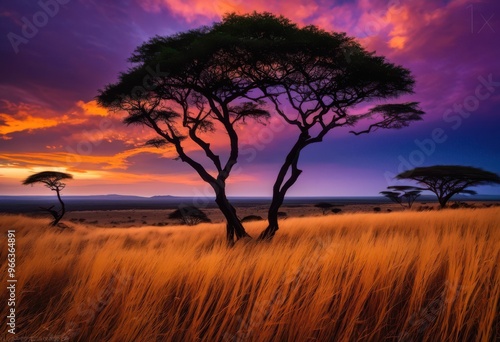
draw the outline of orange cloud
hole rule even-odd
[[[0,154],[0,159],[10,163],[18,163],[29,168],[38,167],[65,167],[71,170],[86,169],[93,169],[97,167],[101,169],[126,169],[130,164],[127,158],[143,153],[147,153],[156,154],[166,158],[172,158],[176,156],[173,148],[140,147],[128,150],[112,155],[89,155],[65,152],[56,152],[52,153],[42,152],[20,153],[6,153]]]
[[[51,160],[47,160],[45,156],[39,154],[32,162],[40,162],[47,165],[41,166],[28,165],[25,167],[20,166],[29,159],[33,159],[33,155],[15,158],[18,162],[4,164],[0,164],[0,177],[10,183],[19,184],[27,177],[34,173],[48,170],[71,173],[75,179],[68,181],[72,188],[78,187],[93,186],[101,184],[106,186],[113,185],[129,185],[149,183],[164,184],[203,187],[208,186],[205,182],[201,180],[195,172],[186,173],[167,171],[168,173],[162,174],[150,172],[142,173],[125,172],[113,170],[98,170],[94,169],[84,170],[77,170],[68,166],[61,166],[49,165]],[[228,180],[229,183],[245,183],[255,181],[256,177],[248,175],[233,174]]]
[[[191,22],[200,17],[204,17],[210,19],[220,18],[224,14],[233,12],[238,13],[249,13],[254,11],[261,12],[266,11],[283,15],[301,24],[308,18],[320,12],[320,7],[314,1],[301,0],[279,1],[272,2],[264,0],[247,1],[241,0],[217,0],[213,1],[195,0],[150,0],[138,2],[145,10],[153,12],[158,12],[164,7],[168,8],[170,11],[183,17],[189,22]]]
[[[405,7],[397,7],[391,6],[386,14],[386,20],[391,26],[392,24],[392,29],[389,35],[391,38],[388,43],[391,48],[398,49],[403,49],[408,39],[407,33],[410,20],[409,10]]]
[[[85,102],[80,100],[76,103],[77,107],[81,108],[86,115],[106,116],[108,115],[108,111],[104,108],[99,106],[95,100],[89,101],[90,102]]]
[[[0,126],[0,134],[5,135],[11,133],[29,130],[44,128],[53,127],[57,125],[58,121],[54,119],[47,119],[39,117],[35,117],[30,115],[26,113],[20,113],[17,118],[7,114],[0,114],[0,119],[2,123]]]
[[[0,113],[0,134],[4,140],[8,140],[11,138],[6,136],[8,134],[25,131],[30,131],[38,129],[43,129],[57,126],[61,124],[70,125],[75,125],[80,124],[86,121],[86,119],[82,118],[77,114],[63,114],[42,108],[38,106],[21,103],[22,104],[14,104],[3,100],[2,104],[4,109],[11,113]]]
[[[389,40],[389,45],[391,48],[398,49],[403,49],[407,40],[407,37],[401,36],[395,36]]]

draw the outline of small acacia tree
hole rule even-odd
[[[476,194],[476,192],[466,188],[474,186],[500,184],[500,178],[497,174],[474,167],[454,165],[435,165],[437,166],[420,167],[407,171],[403,172],[396,176],[397,179],[414,180],[424,187],[424,189],[433,192],[437,197],[441,208],[445,208],[447,203],[455,194]]]
[[[176,219],[180,220],[183,224],[193,226],[191,225],[196,225],[200,223],[210,223],[211,221],[207,215],[203,211],[196,207],[192,206],[181,205],[178,209],[169,214],[169,219]]]
[[[61,198],[60,193],[67,185],[60,180],[67,179],[71,179],[73,178],[71,174],[67,173],[52,171],[44,171],[32,175],[25,179],[23,182],[24,185],[39,183],[43,183],[48,188],[53,191],[55,191],[61,207],[59,211],[53,209],[54,205],[48,208],[39,207],[42,209],[49,212],[53,217],[52,226],[56,226],[65,214],[65,205]]]
[[[390,186],[387,188],[391,191],[383,191],[379,193],[388,198],[392,201],[399,204],[404,208],[411,208],[416,199],[420,196],[421,193],[424,189],[418,187],[410,186],[396,185],[398,186]]]

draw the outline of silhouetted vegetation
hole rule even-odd
[[[406,208],[411,208],[414,202],[420,195],[423,189],[418,187],[410,186],[402,186],[398,185],[396,186],[391,186],[387,187],[392,191],[384,191],[380,192],[380,193],[394,202],[400,204],[403,208],[408,207]]]
[[[314,205],[316,208],[320,208],[322,211],[323,215],[327,215],[326,214],[334,205],[330,203],[325,202],[321,202]]]
[[[466,202],[457,201],[450,205],[450,208],[454,209],[467,208],[475,208],[475,206],[474,204],[470,204]]]
[[[297,127],[300,134],[285,158],[274,183],[272,200],[268,213],[268,226],[260,235],[260,239],[271,239],[278,229],[278,213],[287,192],[295,183],[302,171],[298,169],[299,156],[303,149],[312,144],[320,142],[335,127],[349,127],[372,120],[366,129],[351,133],[358,135],[380,129],[396,129],[408,126],[413,121],[420,120],[423,113],[415,102],[378,104],[363,114],[349,112],[351,108],[362,103],[390,99],[413,92],[414,80],[409,71],[363,49],[356,40],[342,33],[326,32],[314,26],[300,27],[285,18],[266,13],[243,15],[230,14],[224,17],[222,22],[166,37],[156,36],[137,48],[130,59],[134,66],[120,75],[117,83],[106,86],[99,94],[98,101],[103,107],[129,112],[124,123],[143,125],[153,130],[159,137],[148,142],[152,146],[173,145],[181,161],[190,165],[215,192],[216,202],[227,221],[226,234],[228,243],[233,244],[235,240],[248,236],[226,194],[226,182],[239,156],[238,136],[235,126],[250,118],[259,121],[266,120],[270,115],[266,108],[271,108],[286,122]],[[228,157],[223,161],[206,138],[216,130],[229,138]],[[187,152],[185,140],[202,150],[206,159],[202,160]],[[210,173],[204,165],[207,160],[215,171]]]
[[[169,214],[169,219],[178,219],[182,223],[188,225],[195,225],[201,223],[210,223],[211,221],[205,213],[199,209],[193,206],[181,206],[177,209]],[[163,224],[167,226],[167,223]]]
[[[335,208],[331,209],[331,212],[335,213],[333,214],[337,214],[343,211],[341,210],[343,209],[338,208]]]
[[[40,207],[41,209],[46,211],[50,213],[53,217],[52,226],[56,226],[62,218],[66,212],[64,203],[61,198],[60,193],[67,185],[60,180],[73,178],[71,174],[67,173],[52,171],[44,171],[32,175],[25,179],[23,182],[24,185],[32,185],[36,183],[41,183],[51,190],[55,191],[60,204],[60,209],[58,210],[53,209],[54,205],[50,207],[46,208]]]
[[[413,180],[426,187],[423,189],[433,192],[437,197],[441,208],[445,208],[447,203],[455,194],[467,194],[474,195],[476,192],[467,188],[474,186],[500,184],[500,178],[497,174],[474,167],[455,165],[437,165],[428,167],[419,167],[399,174],[395,178],[402,179],[408,179]]]
[[[241,222],[246,222],[259,221],[264,219],[260,216],[256,215],[250,215],[243,217],[241,220]]]
[[[287,154],[274,182],[272,200],[268,213],[268,227],[260,235],[260,239],[272,239],[279,227],[277,214],[289,189],[295,184],[302,172],[298,167],[300,155],[307,146],[321,142],[330,131],[339,127],[351,127],[364,124],[366,128],[350,132],[357,135],[381,129],[396,129],[408,126],[411,122],[420,120],[423,113],[416,102],[379,104],[361,114],[352,112],[350,108],[364,102],[378,101],[395,98],[413,91],[414,80],[409,71],[403,67],[389,63],[383,58],[363,49],[354,38],[348,37],[344,33],[326,32],[314,26],[299,27],[284,17],[277,17],[267,13],[239,16],[230,14],[219,27],[225,35],[240,34],[241,38],[238,47],[239,53],[250,57],[241,69],[241,75],[248,78],[260,90],[249,93],[249,97],[258,100],[264,99],[272,105],[276,113],[288,124],[295,126],[297,134],[293,145]]]

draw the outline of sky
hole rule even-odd
[[[322,143],[309,146],[302,153],[299,167],[305,172],[289,192],[289,196],[373,196],[396,182],[392,178],[398,173],[414,167],[446,164],[475,166],[500,174],[500,1],[443,0],[401,1],[293,0],[281,1],[259,0],[127,0],[123,1],[63,0],[2,1],[0,12],[0,195],[49,195],[49,190],[40,185],[32,187],[20,185],[23,179],[36,172],[50,170],[69,172],[74,176],[63,192],[67,195],[113,194],[199,196],[213,196],[209,187],[201,181],[190,167],[178,160],[172,148],[144,147],[144,141],[155,136],[146,128],[124,126],[122,113],[110,113],[96,105],[95,97],[105,85],[116,81],[118,74],[131,66],[127,59],[138,45],[156,35],[170,35],[219,21],[225,13],[269,12],[287,17],[302,26],[312,24],[329,31],[340,31],[356,38],[367,49],[411,70],[416,80],[415,93],[403,99],[420,102],[425,113],[424,120],[400,130],[382,130],[359,136],[333,130]],[[268,125],[249,125],[238,128],[242,137],[240,162],[228,180],[227,193],[232,196],[270,196],[273,181],[297,133],[274,116]],[[500,186],[484,186],[477,189],[480,194],[500,194]],[[192,148],[189,152],[200,159],[203,155]]]

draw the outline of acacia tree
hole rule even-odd
[[[397,179],[407,179],[415,181],[424,187],[424,189],[433,192],[437,197],[441,208],[445,208],[448,201],[456,194],[476,194],[476,192],[466,188],[474,186],[500,184],[500,178],[497,174],[474,167],[455,165],[437,165],[426,167],[420,167],[403,172],[396,176]]]
[[[54,205],[48,208],[39,207],[42,209],[50,213],[53,217],[52,226],[56,226],[65,214],[65,205],[61,198],[60,193],[67,185],[60,180],[67,179],[71,179],[73,178],[71,174],[67,173],[52,171],[44,171],[32,175],[25,179],[23,182],[24,185],[32,185],[36,183],[43,183],[48,188],[53,191],[55,191],[61,207],[59,211],[53,209]]]
[[[361,134],[381,128],[400,128],[417,119],[424,113],[418,109],[417,103],[381,104],[373,107],[368,113],[355,115],[347,111],[361,102],[392,98],[412,91],[414,81],[408,70],[387,62],[382,58],[366,51],[351,38],[342,33],[329,33],[312,26],[300,28],[285,18],[266,13],[245,15],[227,15],[221,23],[168,37],[155,37],[138,48],[130,59],[136,66],[121,74],[118,82],[107,86],[98,96],[98,102],[105,107],[129,112],[126,123],[144,125],[155,131],[159,137],[148,142],[155,146],[172,144],[181,160],[189,164],[215,191],[216,202],[226,218],[228,241],[248,236],[226,196],[225,183],[238,159],[238,138],[234,126],[250,117],[258,120],[269,117],[269,112],[262,106],[265,100],[288,123],[298,128],[298,139],[289,152],[273,186],[273,197],[268,214],[269,227],[260,235],[264,239],[272,238],[278,229],[278,213],[288,189],[295,183],[301,172],[297,166],[301,151],[309,145],[321,141],[328,132],[336,127],[351,126],[364,119],[377,118],[366,130],[352,133]],[[205,136],[217,128],[227,134],[229,141],[229,154],[224,164],[211,147]],[[199,146],[213,166],[213,173],[202,162],[186,152],[186,139]]]
[[[377,104],[365,113],[360,114],[351,110],[357,105],[396,97],[413,92],[414,80],[409,70],[388,62],[383,58],[365,50],[352,38],[343,33],[333,33],[324,31],[314,26],[299,27],[285,18],[266,13],[262,14],[255,13],[250,15],[229,15],[217,28],[221,33],[239,35],[238,48],[242,56],[251,56],[241,66],[240,74],[248,78],[256,85],[259,92],[250,92],[247,97],[257,101],[265,99],[272,105],[276,113],[289,124],[297,128],[296,141],[290,149],[279,171],[273,186],[273,197],[268,213],[268,227],[260,234],[260,239],[271,239],[278,229],[278,212],[288,191],[295,183],[302,172],[298,166],[300,154],[309,145],[320,142],[334,128],[353,126],[360,122],[372,119],[372,123],[364,130],[350,132],[356,135],[367,133],[381,128],[386,129],[407,127],[411,121],[421,120],[422,113],[417,102]]]
[[[239,156],[238,136],[234,127],[248,119],[260,120],[269,118],[269,112],[262,107],[262,101],[241,100],[255,86],[246,79],[239,77],[237,70],[243,61],[239,53],[232,44],[232,37],[216,35],[213,28],[206,27],[167,37],[155,37],[137,48],[129,61],[135,65],[126,72],[121,74],[117,83],[108,85],[100,93],[97,98],[99,104],[109,109],[129,112],[124,123],[143,125],[153,130],[159,136],[146,143],[158,147],[168,144],[173,145],[180,160],[191,166],[214,190],[217,204],[227,222],[226,230],[228,243],[232,244],[234,240],[249,236],[240,222],[235,209],[229,202],[226,195],[226,182]],[[208,135],[217,131],[218,144],[227,135],[228,156],[221,156],[212,148]],[[204,152],[206,159],[200,160],[186,150],[187,145],[195,145]]]
[[[194,206],[181,205],[178,209],[169,214],[169,219],[176,219],[180,220],[183,224],[190,225],[195,225],[201,223],[210,223],[211,221],[207,215],[201,210]]]
[[[391,191],[383,191],[379,193],[388,198],[392,201],[399,204],[404,208],[406,207],[410,209],[415,201],[420,195],[424,189],[417,187],[411,186],[398,185],[394,186],[390,186],[387,188]],[[406,205],[403,204],[405,201]]]

